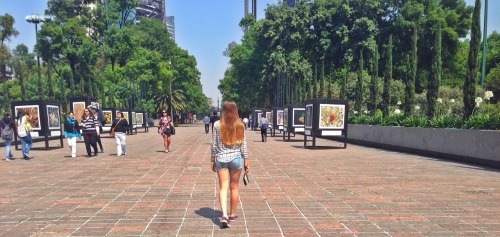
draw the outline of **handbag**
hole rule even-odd
[[[175,135],[175,126],[172,125],[171,128],[171,134],[174,135]]]
[[[164,134],[167,135],[171,135],[171,131],[172,132],[171,128],[167,127],[165,127],[165,129],[163,131]]]
[[[109,136],[114,136],[115,134],[115,127],[112,127],[109,134],[111,135]]]
[[[265,123],[261,125],[261,129],[268,129],[268,125],[270,124],[267,123]]]
[[[243,177],[243,181],[245,186],[249,183],[249,179],[247,173],[244,173]]]

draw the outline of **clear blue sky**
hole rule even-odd
[[[217,88],[219,81],[224,76],[224,72],[228,66],[228,58],[223,56],[222,53],[230,42],[234,41],[239,43],[243,34],[238,24],[244,13],[244,0],[218,0],[214,1],[200,0],[166,0],[166,14],[175,16],[176,40],[178,45],[196,57],[205,95],[214,99],[215,105],[221,96]],[[34,25],[26,22],[24,17],[32,13],[43,15],[47,0],[0,0],[0,15],[7,13],[13,15],[16,20],[14,27],[21,33],[7,44],[12,48],[21,43],[26,45],[32,50],[35,43],[35,29]],[[500,32],[500,14],[496,13],[494,9],[500,9],[500,0],[489,0],[488,27],[488,35],[494,30]],[[280,0],[257,0],[257,19],[264,17],[264,10],[268,4],[276,4]],[[476,0],[466,0],[468,5],[473,5]]]

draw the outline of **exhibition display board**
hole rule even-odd
[[[283,129],[283,120],[284,112],[283,107],[273,107],[271,115],[271,119],[268,120],[272,121],[272,123],[271,136],[275,136],[276,132],[276,128],[281,134],[281,132]]]
[[[314,100],[308,100],[305,105],[305,121],[304,142],[304,146],[307,147],[307,137],[312,136],[312,147],[316,146],[315,138],[318,137],[341,136],[344,144],[343,148],[346,148],[348,116],[348,101],[345,100],[312,99]]]
[[[33,143],[41,140],[45,141],[45,148],[48,149],[49,145],[48,141],[51,140],[60,139],[60,147],[63,147],[63,128],[59,102],[51,101],[35,100],[33,101],[15,101],[11,103],[12,118],[16,118],[18,114],[21,110],[30,117],[29,122],[32,128],[30,134],[33,139]],[[16,151],[18,148],[18,138],[16,135],[14,138]]]
[[[295,134],[300,132],[304,132],[305,116],[305,109],[304,105],[286,105],[283,109],[283,139],[284,141],[286,136],[288,141],[289,141],[292,133],[294,137],[296,135]]]

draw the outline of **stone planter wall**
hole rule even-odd
[[[411,128],[405,127],[398,127],[367,125],[349,124],[348,131],[348,138],[349,142],[354,143],[415,153],[468,162],[500,168],[500,131],[464,129]]]

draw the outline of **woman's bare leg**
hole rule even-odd
[[[219,201],[223,217],[227,217],[227,193],[229,186],[229,170],[227,169],[218,169],[217,171],[219,179]]]
[[[240,169],[236,170],[230,170],[230,181],[231,199],[231,203],[230,216],[234,216],[239,199],[239,189],[238,191],[239,184],[239,180],[241,173],[242,170]]]

